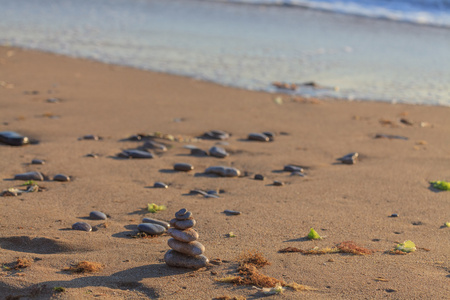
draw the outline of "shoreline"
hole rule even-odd
[[[450,180],[448,168],[450,123],[448,107],[338,100],[322,101],[294,100],[282,95],[283,101],[275,101],[277,95],[231,88],[183,77],[157,73],[17,48],[0,47],[0,81],[12,84],[12,88],[0,87],[0,131],[15,131],[40,140],[40,144],[21,147],[0,146],[2,157],[0,164],[0,191],[24,183],[13,179],[15,174],[38,170],[50,177],[61,173],[73,177],[71,182],[43,181],[46,191],[14,197],[0,197],[2,203],[0,249],[1,262],[8,266],[19,257],[34,260],[30,267],[17,271],[1,270],[0,289],[5,295],[29,295],[38,289],[40,297],[67,299],[96,297],[142,299],[207,299],[227,295],[252,298],[263,296],[250,286],[235,286],[215,281],[235,273],[236,259],[242,252],[254,249],[262,253],[272,264],[261,269],[262,274],[313,287],[318,291],[294,292],[289,290],[267,299],[353,299],[392,297],[398,299],[423,298],[444,299],[449,292],[448,229],[441,226],[449,220],[450,203],[447,192],[439,192],[430,187],[429,181]],[[221,264],[196,271],[168,267],[162,259],[169,248],[166,235],[148,239],[131,239],[143,217],[169,221],[181,207],[192,211],[197,221],[196,229],[209,259],[221,259]],[[134,134],[155,132],[170,134],[180,141],[157,140],[167,145],[167,152],[150,151],[156,156],[152,159],[119,159],[116,155],[123,150],[139,148],[143,142],[123,140]],[[296,247],[304,250],[329,247],[344,241],[353,241],[358,245],[379,251],[371,255],[357,256],[345,254],[306,255],[298,253],[278,253],[281,248]],[[219,141],[195,139],[205,132],[216,129],[233,133],[223,146],[230,155],[225,159],[192,156],[184,146],[192,144],[206,151]],[[84,260],[102,263],[104,269],[98,273],[74,275],[60,270]],[[238,178],[224,178],[204,175],[205,169],[216,164],[238,168],[245,176]],[[393,255],[384,252],[407,240],[413,241],[418,248],[413,254]],[[274,131],[276,140],[267,143],[247,141],[248,133]],[[280,170],[289,163],[304,166],[306,177],[294,176]],[[98,229],[95,233],[70,230],[72,224],[80,221],[89,222]],[[217,199],[188,193],[192,189],[223,190]],[[359,161],[353,165],[342,165],[337,159],[351,152],[359,152]],[[111,216],[106,222],[88,220],[89,211],[101,211]],[[175,163],[191,163],[196,169],[187,173],[172,171]],[[148,203],[164,204],[168,209],[154,214],[145,211]],[[325,239],[316,241],[304,240],[310,229],[314,228]],[[404,135],[408,140],[375,138],[376,134]],[[98,141],[78,139],[90,133],[104,138]],[[227,216],[222,212],[227,209],[242,211],[240,216]],[[158,180],[170,185],[167,189],[151,188]],[[31,159],[45,159],[45,165],[30,165]],[[266,179],[260,182],[252,178],[256,174],[263,174]],[[53,291],[53,287],[64,287],[67,291],[57,294]],[[273,181],[283,181],[285,186],[274,186]],[[47,102],[48,98],[61,99],[56,103]],[[90,153],[97,153],[97,158],[85,157]],[[226,237],[232,231],[236,238]]]
[[[187,80],[192,80],[202,82],[209,84],[216,85],[220,87],[258,93],[265,93],[276,96],[279,95],[287,97],[302,99],[309,99],[313,101],[317,100],[322,101],[332,101],[355,102],[368,102],[383,103],[393,105],[401,104],[417,106],[448,107],[450,107],[450,104],[436,103],[412,103],[396,99],[391,100],[373,99],[365,99],[355,98],[349,99],[343,96],[342,97],[334,96],[312,96],[310,92],[302,94],[296,94],[291,91],[287,91],[283,89],[276,88],[273,84],[268,85],[266,89],[254,89],[246,88],[235,85],[228,85],[217,82],[213,80],[209,80],[187,75],[154,70],[122,64],[113,63],[92,58],[82,57],[74,55],[67,55],[39,49],[10,45],[0,45],[0,48],[8,48],[26,51],[39,52],[45,54],[69,58],[76,60],[81,60],[123,68],[128,68],[139,71],[162,75],[173,76],[177,78],[183,78]],[[318,89],[324,91],[328,90],[331,91],[333,87],[319,85]],[[301,86],[307,87],[308,82],[303,83],[292,83]]]

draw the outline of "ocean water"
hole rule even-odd
[[[0,44],[34,49],[155,71],[187,76],[228,86],[273,92],[279,91],[271,84],[276,81],[299,84],[314,81],[320,88],[299,85],[298,90],[286,92],[310,96],[440,105],[450,105],[450,0],[277,0],[34,0],[0,0]]]

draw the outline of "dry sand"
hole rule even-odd
[[[0,146],[0,190],[18,186],[23,182],[11,180],[15,174],[36,170],[51,176],[62,173],[72,176],[74,181],[66,183],[47,181],[42,183],[48,191],[1,198],[0,262],[7,265],[19,258],[37,259],[29,267],[19,271],[3,270],[0,274],[0,295],[26,295],[46,299],[53,295],[53,287],[65,287],[67,291],[53,296],[62,299],[209,299],[223,295],[244,296],[251,300],[263,296],[253,288],[214,282],[233,273],[236,267],[235,259],[242,251],[254,249],[263,253],[272,264],[262,269],[263,274],[317,288],[315,292],[286,292],[266,299],[448,299],[450,294],[450,228],[443,228],[444,222],[450,221],[450,192],[439,192],[430,188],[430,180],[450,180],[450,108],[367,102],[326,101],[312,102],[281,95],[284,100],[281,105],[273,101],[278,95],[233,89],[190,79],[0,46],[0,131],[15,131],[40,140],[40,144],[22,147]],[[168,248],[166,235],[151,239],[130,239],[144,216],[169,221],[181,207],[192,211],[197,221],[196,229],[210,259],[218,258],[230,262],[197,271],[172,268],[165,265],[163,257]],[[150,160],[114,158],[121,150],[135,148],[143,143],[120,140],[134,134],[160,132],[192,139],[213,128],[233,133],[226,148],[232,153],[228,158],[194,157],[183,146],[191,143],[206,150],[218,141],[166,142],[172,148]],[[365,256],[338,254],[311,256],[294,253],[281,254],[278,250],[289,246],[304,249],[332,246],[336,243],[349,240],[380,252]],[[85,221],[91,210],[99,210],[111,215],[106,227],[92,233],[68,230],[76,221]],[[241,178],[221,178],[203,175],[204,169],[214,165],[234,166],[249,175]],[[86,275],[74,275],[61,270],[83,260],[98,262],[104,265],[102,272]],[[391,255],[384,252],[406,240],[412,240],[420,249],[409,255]],[[271,131],[277,134],[274,142],[266,143],[245,141],[249,132]],[[190,189],[224,189],[218,199],[187,195]],[[286,163],[305,166],[306,177],[295,177],[280,171]],[[360,152],[360,159],[356,165],[343,165],[335,159],[353,151]],[[177,173],[170,171],[176,162],[192,163],[196,169],[188,173]],[[148,203],[166,204],[167,210],[152,215],[145,210]],[[319,241],[303,240],[312,226],[325,238]],[[378,133],[406,136],[408,140],[374,139]],[[105,137],[100,141],[77,140],[88,133]],[[155,181],[163,181],[171,186],[167,189],[150,189]],[[224,209],[240,210],[241,216],[225,216]],[[35,157],[48,162],[43,166],[29,165]],[[265,175],[266,181],[255,181],[252,176],[258,173]],[[62,103],[49,103],[45,100],[54,97],[62,99]],[[270,185],[276,179],[287,184],[281,187]],[[399,122],[402,117],[412,121],[412,127]],[[88,220],[94,227],[105,222]],[[89,153],[98,153],[98,158],[84,157]],[[236,238],[226,238],[228,232],[235,232]],[[388,217],[398,212],[399,218]],[[375,281],[381,276],[387,281]]]

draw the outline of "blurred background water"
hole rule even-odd
[[[271,84],[276,81],[299,84],[313,81],[322,87],[301,86],[291,93],[302,95],[424,104],[450,105],[450,0],[278,0],[58,0],[0,0],[0,44],[39,50],[155,71],[187,76],[235,87],[273,92],[277,89]]]

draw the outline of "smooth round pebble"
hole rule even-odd
[[[135,150],[125,150],[121,152],[118,156],[121,157],[128,158],[147,159],[152,159],[154,155],[146,151],[139,150],[133,149]]]
[[[266,132],[261,133],[265,135],[270,138],[268,139],[271,141],[272,141],[274,140],[275,134],[271,132],[266,131]]]
[[[284,166],[284,167],[283,171],[290,172],[303,172],[304,170],[300,166],[292,165],[288,165]]]
[[[72,225],[72,229],[75,230],[87,231],[88,232],[92,231],[92,226],[85,222],[77,222]]]
[[[31,164],[41,165],[45,164],[45,161],[40,159],[33,159],[31,162]]]
[[[169,247],[178,252],[193,256],[201,255],[205,251],[205,247],[199,242],[195,241],[186,243],[184,242],[179,241],[173,238],[172,238],[168,240],[168,243]]]
[[[142,223],[138,225],[138,230],[142,232],[144,232],[151,235],[159,235],[163,234],[166,230],[166,228],[162,226],[157,224],[147,223]]]
[[[170,222],[170,226],[182,230],[190,228],[195,226],[196,222],[195,219],[182,220],[172,219]]]
[[[178,163],[174,165],[174,170],[178,171],[182,171],[187,172],[193,170],[194,168],[191,164],[185,163]]]
[[[399,217],[399,214],[395,213],[393,213],[393,215],[392,213],[390,217]]]
[[[155,182],[153,187],[156,188],[163,188],[167,189],[168,187],[168,185],[162,182]]]
[[[167,222],[150,218],[143,218],[142,221],[142,223],[147,223],[156,224],[162,226],[166,229],[168,229],[170,228],[170,224]]]
[[[70,177],[66,175],[62,174],[58,174],[54,176],[53,179],[55,181],[67,182],[70,181]]]
[[[186,209],[182,209],[176,213],[175,214],[176,219],[181,221],[191,219],[193,218],[193,216],[192,212],[188,211],[183,211]]]
[[[101,139],[101,137],[95,135],[89,134],[90,135],[86,135],[82,137],[82,139],[87,140],[96,140],[96,141]]]
[[[23,173],[19,174],[16,174],[14,178],[16,180],[30,180],[43,181],[44,179],[44,178],[43,174],[39,172],[34,171],[32,172]]]
[[[144,148],[149,149],[154,149],[159,151],[163,151],[163,152],[167,151],[167,147],[165,145],[152,141],[146,141],[143,145]]]
[[[211,131],[204,133],[203,137],[205,138],[221,140],[225,140],[229,138],[230,136],[227,132],[219,130],[211,130]]]
[[[174,267],[188,268],[193,269],[199,269],[205,267],[206,267],[209,262],[209,259],[205,256],[204,255],[192,256],[186,255],[173,250],[170,250],[165,254],[164,259],[167,265]]]
[[[282,186],[285,184],[283,182],[279,181],[274,181],[273,184],[275,186]]]
[[[168,229],[167,233],[175,239],[181,242],[187,243],[195,241],[198,239],[199,235],[195,230],[191,228],[183,230],[175,229],[176,228],[172,228]]]
[[[264,180],[264,176],[260,174],[256,174],[254,177],[255,180]]]
[[[265,142],[269,142],[270,140],[270,138],[264,134],[260,133],[250,133],[248,136],[248,140],[260,141]]]
[[[105,220],[107,219],[107,215],[99,211],[91,211],[89,215],[89,218],[92,220]]]
[[[229,155],[224,148],[216,146],[214,146],[210,148],[209,151],[210,156],[211,156],[219,158],[224,158],[228,156]]]
[[[208,156],[208,153],[206,151],[199,148],[194,148],[190,150],[190,154],[194,156]]]
[[[214,167],[210,167],[205,170],[205,173],[211,173],[216,174],[223,177],[237,177],[241,174],[239,170],[235,168],[222,166],[212,166]]]

